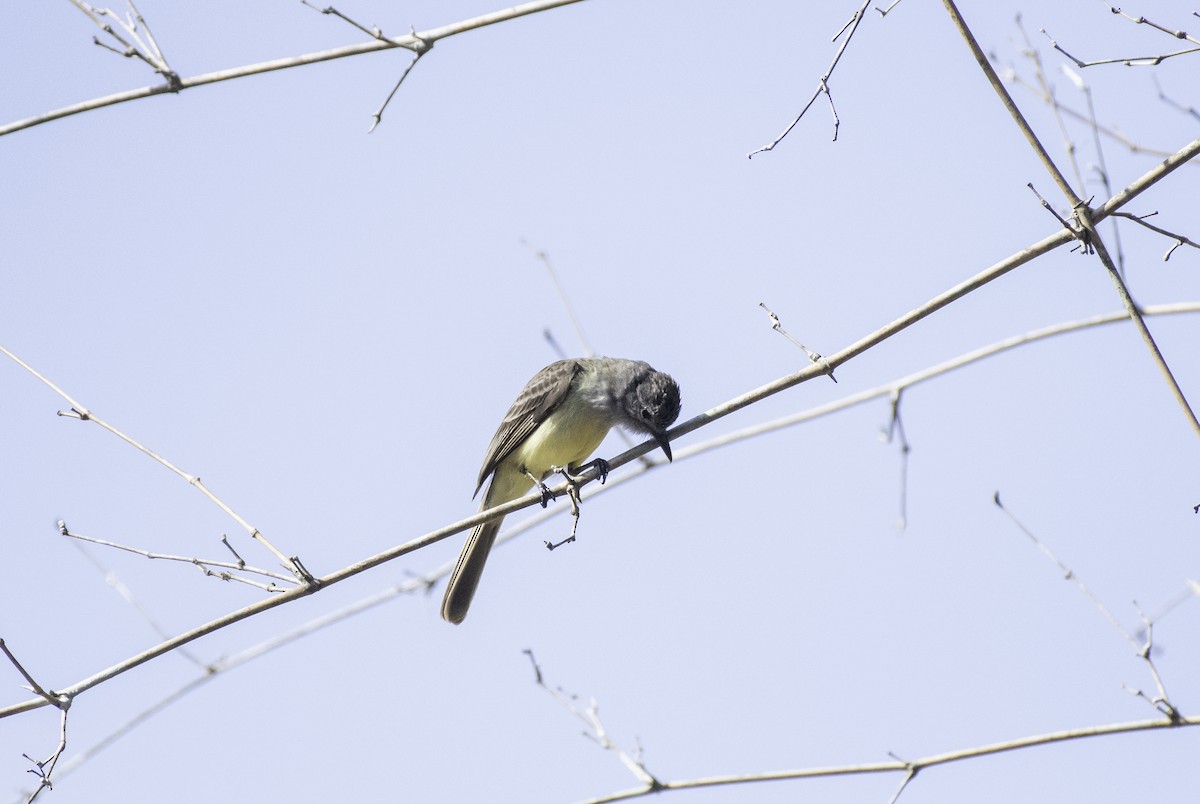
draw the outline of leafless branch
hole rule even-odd
[[[1057,111],[1075,120],[1089,124],[1093,123],[1089,116],[1063,103],[1055,96],[1046,94],[1039,88],[1020,77],[1012,67],[1006,67],[1003,74],[1004,80],[1032,92],[1044,103],[1051,106]],[[1131,140],[1112,127],[1095,123],[1095,129],[1100,134],[1121,145],[1132,153],[1139,153],[1161,157],[1170,156],[1169,151],[1144,146]],[[1169,103],[1174,103],[1160,94],[1160,98]],[[997,62],[997,57],[993,53],[989,58]],[[1192,162],[1193,166],[1200,167],[1200,162]]]
[[[1083,320],[1059,324],[1015,336],[968,353],[878,387],[854,394],[831,403],[737,431],[676,451],[676,459],[681,461],[770,432],[807,422],[881,398],[897,399],[901,392],[995,355],[1045,339],[1083,330],[1129,321],[1122,311]],[[213,663],[196,662],[202,669],[202,674],[166,696],[63,764],[57,778],[63,778],[158,712],[227,671],[233,669],[347,618],[416,592],[427,592],[455,566],[452,560],[425,574],[315,619],[296,628]],[[505,544],[565,510],[560,507],[539,512],[501,533],[496,545]],[[1200,312],[1200,302],[1145,308],[1146,315],[1176,315]],[[646,472],[650,467],[640,466],[632,472],[613,479],[596,493],[604,493]],[[1194,583],[1169,605],[1172,609],[1191,597],[1200,596],[1200,585]]]
[[[1149,702],[1172,722],[1178,722],[1181,715],[1169,701],[1162,679],[1151,657],[1153,641],[1152,624],[1139,609],[1146,636],[1145,642],[1140,644],[1103,603],[1087,586],[1080,577],[1050,550],[1048,546],[1003,505],[998,491],[994,496],[994,502],[1025,535],[1035,544],[1042,553],[1061,570],[1066,580],[1072,580],[1104,617],[1133,648],[1136,654],[1146,663],[1158,689],[1158,696],[1151,698],[1138,690],[1132,692]]]
[[[8,647],[4,639],[0,637],[0,649],[28,684],[27,688],[50,704],[61,707],[70,704],[67,700],[58,694],[46,691],[23,666]]]
[[[1086,61],[1078,58],[1063,48],[1045,29],[1041,29],[1042,33],[1046,35],[1054,49],[1070,60],[1079,68],[1084,68],[1112,64],[1121,64],[1132,67],[1143,66],[1156,66],[1171,58],[1200,52],[1200,47],[1187,49],[1169,53],[1137,57],[1121,57]]]
[[[186,472],[97,416],[75,400],[49,379],[1,345],[0,352],[7,356],[39,380],[67,402],[71,406],[69,412],[59,411],[59,415],[84,421],[90,421],[121,439],[189,483],[246,530],[250,537],[258,541],[279,559],[284,566],[290,568],[299,579],[305,582],[312,582],[312,575],[305,570],[297,557],[288,558],[271,544],[260,531],[233,510],[205,486],[199,477]]]
[[[319,13],[326,15],[333,15],[341,19],[359,30],[376,39],[385,39],[381,30],[376,24],[368,28],[359,23],[332,6],[320,8],[305,0],[301,0],[302,4]]]
[[[1188,401],[1142,317],[1117,267],[1095,227],[1100,220],[1110,214],[1112,210],[1109,206],[1120,194],[1112,198],[1097,212],[1076,194],[1052,160],[1030,125],[1013,101],[952,0],[942,0],[960,34],[974,55],[978,64],[1012,118],[1073,209],[1073,220],[1076,225],[1071,227],[1080,242],[1093,249],[1108,273],[1120,298],[1172,393],[1196,434],[1200,436],[1200,421]]]
[[[59,761],[66,747],[67,733],[67,720],[69,709],[69,703],[60,707],[59,719],[60,723],[59,741],[54,751],[44,760],[35,760],[27,754],[22,755],[35,766],[27,770],[38,778],[39,782],[37,788],[30,793],[26,800],[27,804],[34,801],[44,790],[52,789],[52,777]]]
[[[292,586],[297,582],[295,578],[278,573],[241,564],[159,553],[132,547],[70,531],[62,520],[59,520],[60,533],[71,538],[139,555],[148,559],[180,562],[196,566],[207,576],[226,581],[235,581],[254,586],[268,592],[276,593],[284,590],[272,583],[263,583],[239,576],[225,570],[244,572],[271,578]]]
[[[834,131],[833,140],[836,141],[840,123],[829,88],[829,81],[841,58],[858,28],[871,1],[865,0],[839,32],[833,38],[833,42],[845,35],[832,61],[826,71],[820,78],[816,89],[809,100],[782,133],[769,143],[748,153],[746,157],[751,158],[758,154],[772,150],[787,137],[819,97],[823,94],[827,97],[834,120]]]
[[[540,495],[532,494],[479,513],[362,560],[310,583],[262,600],[191,629],[67,687],[60,694],[74,696],[217,630],[308,595],[484,522],[540,503]],[[863,337],[826,358],[830,367],[835,368],[884,341],[971,292],[1072,239],[1070,233],[1060,230],[948,289],[878,330]],[[674,440],[761,400],[826,373],[814,364],[729,400],[671,429],[667,435]],[[1196,139],[1119,192],[1094,212],[1093,220],[1100,220],[1116,211],[1200,152],[1200,139]],[[609,468],[615,470],[657,448],[652,439],[608,460]],[[44,699],[38,698],[0,708],[0,719],[47,705]],[[594,480],[598,472],[594,469],[583,473],[577,482],[581,484]],[[565,481],[550,490],[556,494],[565,493]],[[22,365],[11,353],[1,347],[4,352]]]
[[[526,648],[524,652],[529,658],[535,673],[535,683],[576,717],[584,723],[587,728],[584,734],[605,750],[614,752],[623,764],[643,786],[644,792],[649,793],[662,789],[661,783],[646,768],[642,760],[630,754],[612,740],[599,717],[597,702],[593,699],[585,709],[576,705],[578,697],[564,692],[561,687],[552,689],[545,683],[544,676],[532,650]]]
[[[124,18],[109,8],[97,8],[82,0],[70,1],[123,48],[119,48],[109,45],[97,38],[93,39],[94,43],[127,58],[136,57],[143,61],[164,77],[167,82],[166,91],[177,91],[180,78],[171,68],[144,18],[131,0],[127,0],[130,11]],[[120,35],[106,19],[112,19],[125,35]],[[140,36],[139,29],[145,33],[145,40]]]
[[[420,59],[426,53],[432,48],[432,43],[428,43],[428,46],[420,50],[415,50],[412,59],[401,75],[397,82],[381,106],[372,116],[372,123],[367,133],[372,133],[382,121],[382,117],[384,112],[394,96],[404,81]],[[418,37],[414,29],[411,36]]]
[[[900,448],[899,507],[899,515],[897,523],[897,527],[902,530],[907,527],[907,487],[909,459],[911,448],[906,436],[900,410],[904,386],[893,386],[890,395],[890,417],[888,427],[883,430],[881,434],[887,443],[891,443],[895,437]]]
[[[929,768],[1005,752],[1093,737],[1185,727],[1200,726],[1200,716],[1181,717],[1177,723],[1165,718],[1076,728],[950,751],[907,762],[900,760],[886,762],[807,768],[738,775],[731,775],[661,782],[660,789],[635,788],[590,799],[580,804],[605,804],[673,791],[775,781],[886,773],[902,773],[910,776]]]
[[[416,52],[430,47],[438,41],[467,32],[520,17],[576,3],[581,0],[535,0],[529,2],[410,35],[382,38],[303,55],[281,58],[180,79],[175,85],[144,87],[86,101],[0,126],[0,136],[73,115],[117,104],[248,76],[395,48],[403,48]]]
[[[760,302],[759,306],[768,314],[772,329],[779,333],[805,353],[810,362],[823,368],[831,380],[837,382],[832,367],[828,365],[820,354],[808,348],[784,329],[778,316],[769,308],[765,304]]]
[[[1200,249],[1200,245],[1184,236],[1169,231],[1146,222],[1145,218],[1159,214],[1155,212],[1144,215],[1135,215],[1131,213],[1117,212],[1112,215],[1128,219],[1144,227],[1164,236],[1171,238],[1176,243],[1164,254],[1163,261],[1168,261],[1172,253],[1179,247],[1185,245]]]
[[[1176,39],[1189,41],[1200,46],[1200,40],[1188,34],[1184,31],[1170,28],[1150,20],[1142,16],[1134,16],[1127,13],[1120,8],[1105,3],[1112,14],[1117,15],[1136,24],[1143,24],[1160,31]]]

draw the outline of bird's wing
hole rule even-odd
[[[479,475],[476,496],[488,477],[505,458],[509,456],[564,399],[576,374],[582,368],[577,359],[566,359],[550,364],[537,373],[527,384],[513,403],[500,425],[489,446]]]

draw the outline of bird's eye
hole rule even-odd
[[[643,408],[641,412],[641,415],[643,418],[648,420],[651,419],[652,415],[649,409]]]

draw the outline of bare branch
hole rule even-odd
[[[258,541],[278,558],[285,567],[290,567],[296,577],[305,582],[312,582],[312,575],[305,570],[297,557],[288,558],[271,544],[260,531],[238,514],[206,487],[198,476],[191,475],[97,416],[75,400],[49,379],[1,345],[0,351],[42,382],[71,405],[70,412],[59,411],[59,415],[84,421],[91,421],[124,441],[172,472],[188,482],[246,530],[251,537]]]
[[[0,126],[0,136],[94,109],[223,81],[394,48],[404,48],[416,52],[429,47],[440,40],[520,17],[576,3],[581,0],[536,0],[486,14],[411,35],[382,38],[328,50],[247,65],[181,79],[173,86],[144,87],[86,101]]]
[[[909,458],[911,447],[906,437],[900,410],[904,386],[894,386],[890,393],[890,416],[889,425],[881,433],[887,443],[891,443],[894,437],[898,436],[901,458],[899,484],[899,515],[896,526],[903,531],[907,525],[907,487]]]
[[[824,368],[830,379],[837,382],[832,369],[820,354],[808,348],[784,329],[778,316],[769,308],[765,304],[760,302],[759,306],[768,314],[773,329],[782,335],[805,353],[810,362]]]
[[[60,533],[71,538],[136,554],[152,560],[162,560],[186,563],[198,567],[205,575],[227,581],[236,581],[248,584],[272,593],[284,591],[273,583],[266,584],[241,577],[230,572],[219,572],[211,568],[219,570],[232,570],[245,572],[275,579],[291,586],[297,582],[295,578],[259,568],[245,566],[244,562],[237,564],[191,557],[158,553],[138,548],[131,547],[70,531],[60,519]]]
[[[1157,233],[1173,239],[1176,243],[1164,255],[1163,260],[1168,261],[1174,250],[1181,246],[1185,245],[1200,249],[1199,244],[1183,236],[1145,222],[1145,218],[1159,213],[1155,212],[1140,216],[1130,213],[1119,212],[1113,213],[1114,217],[1123,217]]]
[[[942,0],[957,29],[968,46],[992,87],[1043,165],[1073,207],[1077,205],[1080,200],[1068,183],[1009,94],[963,18],[953,0]]]
[[[341,12],[333,6],[329,6],[324,8],[319,8],[305,0],[301,0],[302,4],[319,13],[326,15],[334,15],[361,31],[376,39],[385,39],[381,30],[377,25],[372,25],[371,28],[367,28]]]
[[[66,748],[68,706],[60,706],[60,730],[59,741],[55,749],[46,760],[35,760],[27,754],[22,756],[34,764],[35,768],[30,768],[29,772],[38,777],[39,785],[26,799],[27,804],[34,801],[42,791],[52,788],[52,777],[58,762]]]
[[[1045,339],[1089,328],[1128,321],[1124,312],[1115,312],[1085,320],[1058,324],[1013,337],[968,353],[876,388],[854,394],[832,403],[740,430],[676,451],[676,460],[685,460],[742,440],[810,421],[883,397],[897,398],[902,391],[992,356]],[[162,709],[211,680],[220,673],[232,669],[349,617],[417,591],[428,591],[454,568],[451,561],[421,576],[319,617],[290,631],[211,664],[202,664],[203,674],[160,700],[66,763],[58,775],[62,778]],[[541,511],[503,532],[497,540],[497,545],[505,544],[565,510],[561,507]],[[1151,307],[1143,311],[1148,315],[1170,315],[1200,312],[1200,302]],[[611,481],[596,493],[603,493],[644,473],[650,467],[640,466],[633,471]],[[1167,610],[1194,596],[1200,596],[1200,584],[1193,582]]]
[[[48,703],[61,708],[69,706],[69,698],[46,690],[39,684],[23,666],[8,647],[4,639],[0,637],[0,650],[26,681],[28,689],[38,695]]]
[[[310,583],[268,598],[187,631],[68,687],[62,694],[73,696],[215,631],[314,592],[477,525],[539,503],[541,495],[533,494],[492,508],[365,559]],[[1072,239],[1070,234],[1060,230],[945,291],[887,325],[845,347],[827,359],[830,367],[835,368],[971,292]],[[813,365],[738,396],[671,429],[666,436],[674,440],[752,404],[826,373]],[[1107,217],[1200,152],[1200,139],[1196,139],[1125,188],[1094,212],[1093,221]],[[657,448],[657,443],[651,439],[607,461],[610,468],[616,469]],[[0,708],[0,719],[44,706],[44,699],[39,698]],[[587,482],[599,473],[590,469],[578,482]],[[564,482],[550,491],[559,495],[567,489]],[[14,355],[0,347],[2,351],[24,366]]]
[[[141,59],[166,79],[167,85],[161,91],[177,91],[179,87],[179,77],[171,68],[144,18],[131,0],[127,0],[131,12],[123,19],[109,8],[95,8],[83,0],[70,0],[107,34],[120,44],[122,48],[113,47],[97,38],[92,38],[95,44],[127,58],[134,57]],[[112,19],[123,32],[123,37],[104,18]],[[139,28],[147,34],[144,41],[138,32]]]
[[[1200,437],[1200,422],[1149,329],[1140,310],[1134,301],[1122,276],[1095,227],[1096,222],[1093,211],[1086,203],[1080,201],[1075,210],[1075,218],[1083,229],[1090,235],[1089,240],[1107,271],[1117,293],[1172,394],[1188,420],[1196,434]]]
[[[1055,41],[1045,29],[1041,29],[1042,33],[1046,35],[1054,49],[1070,60],[1081,69],[1089,67],[1111,64],[1121,64],[1132,67],[1143,66],[1157,66],[1167,59],[1179,56],[1192,54],[1200,51],[1200,47],[1187,49],[1170,53],[1138,57],[1122,57],[1085,61],[1071,54]]]
[[[867,0],[856,10],[851,18],[833,38],[834,42],[844,33],[846,34],[826,72],[820,77],[817,87],[810,99],[782,133],[771,142],[748,153],[746,157],[751,158],[758,154],[772,150],[787,137],[819,97],[824,94],[828,99],[834,120],[834,130],[833,141],[837,140],[837,133],[840,122],[834,107],[828,83],[841,58],[863,18],[871,0]]]
[[[368,134],[373,132],[382,121],[382,116],[387,107],[398,90],[411,71],[423,55],[428,52],[432,46],[431,42],[425,49],[415,51],[412,59],[401,75],[397,82],[381,106],[372,117],[372,123],[368,130]],[[415,38],[418,36],[414,30],[412,34]]]
[[[806,768],[739,775],[731,775],[661,782],[661,787],[655,790],[636,788],[589,799],[582,804],[604,804],[638,798],[667,791],[725,786],[758,782],[884,773],[902,773],[912,776],[927,768],[1015,750],[1113,734],[1141,732],[1184,727],[1200,726],[1200,716],[1183,717],[1176,723],[1165,718],[1076,728],[950,751],[908,762],[897,760],[886,762]]]
[[[1143,24],[1160,31],[1176,39],[1189,41],[1200,46],[1200,40],[1188,34],[1184,31],[1169,28],[1147,19],[1142,16],[1133,16],[1124,12],[1121,8],[1106,4],[1112,14],[1122,17],[1136,24]]]
[[[647,770],[642,760],[631,755],[610,738],[598,715],[598,703],[593,699],[585,710],[576,705],[577,696],[569,695],[560,688],[552,689],[545,683],[543,673],[531,649],[526,649],[522,651],[529,657],[535,673],[535,683],[586,725],[588,730],[584,735],[595,741],[602,749],[616,753],[622,764],[644,785],[643,792],[650,793],[662,789],[662,785],[654,775]]]
[[[1153,641],[1152,634],[1152,624],[1138,608],[1139,614],[1143,622],[1146,639],[1141,645],[1086,585],[1081,578],[1060,559],[1028,528],[1010,511],[1002,503],[998,491],[994,496],[994,502],[1025,535],[1037,546],[1040,551],[1062,571],[1066,580],[1072,580],[1123,638],[1133,647],[1136,654],[1146,663],[1158,689],[1158,695],[1153,699],[1138,690],[1132,692],[1150,703],[1172,722],[1178,722],[1181,714],[1169,701],[1162,679],[1151,657]]]

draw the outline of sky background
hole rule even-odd
[[[829,65],[854,4],[590,1],[441,41],[406,80],[374,134],[366,128],[410,57],[401,50],[340,60],[118,105],[12,134],[0,140],[0,341],[97,414],[203,481],[282,550],[323,575],[468,515],[482,452],[527,378],[558,356],[544,330],[572,356],[585,351],[536,250],[548,252],[596,353],[646,360],[681,383],[684,420],[808,364],[802,353],[770,329],[761,301],[808,347],[829,355],[1057,228],[1025,184],[1064,206],[938,3],[910,1],[864,20],[830,82],[841,121],[837,141],[823,100],[774,152],[746,159],[793,119]],[[356,800],[572,802],[637,785],[619,760],[582,735],[582,723],[535,684],[526,649],[534,651],[549,684],[598,703],[605,728],[662,780],[905,759],[1051,731],[1154,717],[1154,710],[1122,687],[1154,689],[1147,669],[1117,631],[992,502],[994,492],[1131,630],[1185,593],[1197,570],[1200,444],[1131,326],[1124,323],[1029,345],[907,391],[901,408],[908,441],[907,528],[899,528],[900,450],[879,437],[891,414],[886,399],[666,466],[585,503],[577,543],[548,554],[540,542],[567,534],[562,515],[496,551],[464,626],[438,618],[441,591],[403,596],[214,678],[58,782],[44,801]],[[98,427],[54,415],[66,404],[13,362],[0,358],[1,637],[42,685],[61,689],[161,641],[106,579],[117,578],[170,634],[260,600],[262,591],[58,536],[58,518],[82,534],[166,553],[225,559],[222,532],[256,566],[273,560],[195,489]],[[1121,308],[1101,263],[1063,248],[1012,272],[838,368],[838,382],[807,382],[678,440],[676,449],[843,397],[1024,331]],[[900,801],[1194,801],[1200,729],[1115,736],[1014,752],[923,771]],[[159,80],[146,66],[90,44],[98,29],[66,0],[29,7],[0,36],[0,124]],[[361,41],[355,28],[298,4],[140,2],[174,69],[187,76]],[[1085,60],[1169,53],[1187,44],[1083,1],[962,4],[982,47],[1032,81],[1018,14],[1064,104],[1086,107],[1039,28]],[[1197,119],[1158,98],[1199,107],[1196,55],[1148,67],[1087,68],[1099,119],[1143,147],[1172,152],[1197,137]],[[461,547],[457,536],[187,646],[199,662],[214,662],[353,602],[441,568]],[[172,653],[80,695],[71,709],[67,761],[203,671]],[[1144,305],[1200,300],[1200,254],[1128,224],[1121,231],[1131,292]],[[673,802],[887,801],[901,779],[893,773],[667,794]],[[1175,705],[1187,715],[1200,709],[1200,604],[1191,596],[1157,622],[1155,659]],[[0,801],[18,801],[33,781],[23,755],[48,756],[58,739],[57,713],[45,708],[0,722]],[[1185,165],[1126,209],[1200,240],[1200,168]],[[501,7],[468,0],[337,7],[391,35],[443,25]],[[1149,320],[1182,388],[1200,406],[1200,317]],[[1065,145],[1049,107],[1016,85],[1013,96],[1065,171]],[[1114,187],[1134,181],[1161,158],[1103,142]],[[1143,0],[1125,10],[1175,28],[1200,28],[1175,2]],[[1103,198],[1090,131],[1069,122],[1091,195]],[[0,706],[28,699],[19,674],[0,668]],[[625,451],[613,435],[598,455]]]

